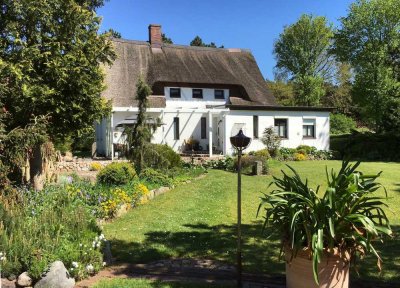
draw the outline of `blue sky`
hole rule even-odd
[[[272,79],[275,62],[273,54],[273,44],[283,30],[284,26],[293,23],[304,13],[326,16],[336,26],[339,18],[346,15],[348,7],[352,1],[348,0],[109,0],[97,13],[103,17],[102,31],[112,28],[121,33],[123,38],[148,41],[148,25],[152,23],[161,24],[163,32],[177,44],[188,45],[197,34],[207,43],[214,42],[218,45],[222,44],[227,48],[247,48],[251,50],[256,59],[265,78]]]

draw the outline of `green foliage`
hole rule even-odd
[[[66,190],[60,187],[50,186],[42,191],[24,190],[24,189],[1,195],[0,214],[0,251],[7,251],[7,259],[2,266],[2,275],[7,276],[11,274],[17,275],[27,270],[32,279],[38,279],[53,261],[61,259],[67,268],[72,268],[72,261],[77,262],[84,269],[78,274],[71,274],[79,278],[86,277],[89,273],[85,269],[86,265],[93,264],[93,272],[99,271],[103,263],[101,250],[102,244],[98,237],[100,231],[92,214],[86,206],[82,206],[79,200],[70,198]],[[95,247],[92,243],[97,240]]]
[[[136,123],[134,125],[132,130],[128,128],[125,129],[124,133],[128,135],[127,140],[129,147],[129,158],[135,165],[136,170],[140,173],[145,166],[144,153],[146,146],[150,144],[152,133],[155,130],[146,121],[148,118],[146,114],[146,111],[149,105],[148,100],[148,96],[152,93],[150,87],[145,83],[140,76],[136,87],[137,91],[136,97],[138,101],[138,107],[139,111],[137,115]]]
[[[289,81],[284,81],[275,79],[275,81],[268,81],[266,82],[267,86],[275,97],[278,103],[284,106],[294,106],[295,104],[295,99],[293,83]]]
[[[333,151],[317,150],[314,146],[301,145],[296,148],[287,148],[283,147],[279,149],[279,155],[277,158],[281,160],[288,161],[292,161],[292,160],[296,161],[311,160],[326,160],[333,159]]]
[[[278,150],[281,143],[281,138],[275,132],[273,127],[266,127],[264,131],[261,140],[262,142],[266,147],[270,155],[273,157],[276,155],[276,151]]]
[[[97,178],[98,183],[112,185],[123,185],[128,183],[134,180],[136,176],[136,172],[132,164],[125,162],[113,162],[105,167],[98,173]]]
[[[392,106],[400,98],[400,86],[398,70],[398,63],[400,39],[399,29],[400,21],[400,3],[396,0],[358,0],[350,6],[349,12],[346,17],[341,18],[341,28],[336,32],[334,51],[340,60],[350,63],[356,74],[352,91],[354,102],[359,105],[362,119],[378,132],[396,130],[386,119],[393,118],[400,114],[399,105]],[[400,124],[397,120],[396,125]]]
[[[111,28],[106,32],[106,33],[112,37],[115,38],[119,39],[123,37],[122,36],[121,33]]]
[[[270,159],[271,157],[267,149],[260,149],[262,150],[252,151],[247,154],[252,155],[265,158]]]
[[[233,158],[229,156],[225,156],[224,158],[216,160],[212,160],[208,161],[205,165],[206,168],[217,169],[228,171],[233,171],[235,170],[234,165],[234,158]]]
[[[95,133],[93,125],[92,127],[85,129],[80,130],[80,131],[71,137],[72,141],[71,146],[73,152],[90,152],[90,154],[92,150],[92,146],[95,141]]]
[[[54,139],[54,146],[56,150],[65,155],[66,152],[68,152],[72,151],[72,147],[73,141],[71,136],[69,134],[68,136],[61,138]]]
[[[148,167],[156,169],[171,169],[175,167],[182,167],[182,161],[180,155],[174,151],[171,147],[165,144],[147,144],[143,154],[145,167]]]
[[[266,174],[268,173],[268,161],[270,157],[266,157],[259,155],[260,156],[245,154],[247,155],[243,155],[241,159],[241,163],[242,173],[247,174],[253,174],[253,168],[256,163],[256,161],[258,161],[262,162],[263,168],[263,173]],[[234,157],[234,171],[237,171],[238,167],[238,157]]]
[[[167,37],[165,33],[162,33],[162,42],[168,44],[173,44],[173,42],[171,38]]]
[[[358,133],[356,132],[349,135],[331,136],[331,149],[338,152],[340,157],[345,159],[373,161],[400,161],[399,144],[400,146],[400,134],[398,133],[374,134],[376,133]]]
[[[279,149],[279,155],[280,159],[287,161],[288,160],[294,160],[293,157],[297,150],[293,148],[289,148],[283,147]]]
[[[264,207],[265,219],[265,224],[271,228],[270,234],[276,233],[281,237],[283,244],[293,249],[293,255],[306,246],[312,252],[313,270],[315,280],[318,284],[318,265],[321,261],[325,248],[331,251],[335,248],[343,252],[349,252],[354,261],[358,255],[363,255],[368,252],[372,252],[378,259],[378,267],[380,267],[381,259],[374,247],[373,241],[392,235],[388,219],[383,208],[388,206],[383,202],[386,198],[378,197],[372,194],[382,186],[376,181],[381,174],[371,175],[365,175],[361,172],[356,171],[359,163],[352,165],[344,161],[339,172],[326,172],[328,187],[322,197],[318,196],[319,187],[315,190],[308,186],[308,181],[303,181],[295,170],[289,166],[294,175],[289,175],[284,172],[282,178],[275,177],[271,185],[277,186],[269,193],[265,193],[259,208]]]
[[[342,134],[348,134],[353,130],[356,128],[356,122],[351,118],[345,115],[341,114],[331,114],[330,117],[330,130],[331,134],[335,135]]]
[[[190,46],[207,47],[213,48],[217,48],[216,43],[212,42],[209,44],[204,43],[202,39],[198,36],[197,36],[190,42]],[[224,48],[224,47],[222,44],[219,48]]]
[[[107,35],[98,34],[101,18],[96,15],[95,9],[102,5],[103,1],[84,0],[80,1],[48,0],[41,0],[35,1],[24,0],[20,1],[1,1],[2,13],[2,24],[0,28],[0,100],[12,116],[6,124],[6,130],[10,131],[17,127],[25,127],[29,124],[32,117],[48,116],[47,134],[54,138],[63,137],[77,130],[92,126],[94,121],[99,120],[110,112],[110,105],[103,100],[100,95],[104,88],[104,75],[100,64],[111,64],[115,55]]]
[[[328,52],[332,40],[333,34],[332,28],[325,17],[315,17],[311,15],[302,15],[299,20],[295,23],[286,27],[277,40],[274,45],[274,53],[277,60],[276,68],[284,73],[290,74],[291,78],[294,82],[295,103],[298,105],[317,105],[324,92],[323,82],[331,76],[333,59]]]
[[[348,115],[359,115],[354,105],[351,92],[352,88],[352,78],[353,74],[351,70],[351,66],[347,63],[340,62],[336,64],[336,70],[333,84],[328,82],[325,83],[325,87],[326,93],[322,99],[322,104],[327,107],[334,107],[338,113]]]
[[[172,179],[167,176],[166,174],[151,168],[145,168],[140,174],[140,179],[146,182],[146,183],[150,183],[157,186],[165,186],[170,187],[174,184],[173,183]]]
[[[17,184],[26,183],[26,173],[25,168],[29,167],[28,163],[32,160],[35,150],[48,140],[48,137],[46,133],[47,119],[46,117],[35,117],[27,126],[16,128],[7,133],[3,130],[3,134],[0,130],[0,154],[1,156],[0,161],[4,171],[3,178],[0,182],[8,182],[7,179],[11,179]],[[0,118],[0,127],[2,124]],[[9,117],[4,119],[9,119]]]
[[[138,206],[142,197],[147,195],[148,193],[147,187],[137,181],[132,181],[124,185],[114,186],[99,184],[93,185],[87,181],[83,181],[79,178],[74,180],[70,179],[63,187],[67,193],[68,197],[74,199],[87,207],[96,218],[101,219],[109,219],[115,217],[118,210],[125,204],[128,208]]]
[[[295,78],[293,82],[295,93],[295,101],[296,105],[303,106],[316,106],[319,104],[320,100],[325,93],[323,78],[316,76],[312,76],[306,75],[304,76],[299,76]]]

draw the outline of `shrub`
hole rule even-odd
[[[21,189],[7,195],[0,195],[0,251],[7,251],[6,260],[2,265],[2,275],[7,276],[12,274],[17,275],[25,271],[36,281],[54,260],[61,260],[72,273],[72,262],[76,262],[85,267],[89,265],[93,265],[93,272],[98,271],[102,265],[101,241],[97,241],[95,247],[92,242],[99,239],[100,230],[92,213],[79,199],[68,197],[66,189],[62,186],[47,186],[44,190],[40,191]],[[88,276],[87,272],[83,271],[72,275],[78,278]]]
[[[276,156],[276,152],[280,146],[281,142],[280,136],[276,134],[273,127],[269,127],[264,130],[262,139],[261,140],[262,142],[266,147],[269,153],[272,157]]]
[[[349,135],[331,136],[331,149],[340,153],[339,157],[353,160],[396,161],[400,161],[400,155],[399,151],[400,141],[400,134],[398,133],[377,134],[373,133],[356,133],[358,132]]]
[[[126,184],[131,181],[136,177],[136,173],[134,168],[132,164],[125,162],[113,162],[102,169],[97,176],[97,181],[102,184],[115,185],[122,185]]]
[[[102,169],[102,165],[101,164],[97,162],[93,162],[92,164],[91,162],[90,169],[92,171],[100,171]]]
[[[345,115],[341,114],[331,114],[330,117],[330,133],[334,135],[343,134],[347,134],[349,133],[356,128],[356,122],[351,118]]]
[[[297,161],[302,161],[307,160],[307,156],[305,154],[299,153],[295,153],[294,156],[294,160]]]
[[[243,174],[244,173],[250,174],[252,173],[253,165],[254,167],[256,161],[261,161],[263,164],[263,171],[264,171],[268,172],[268,168],[264,168],[268,159],[269,158],[250,155],[243,155],[241,159],[241,165]],[[234,161],[234,168],[236,172],[238,168],[238,158],[236,157]]]
[[[308,155],[314,154],[313,153],[318,150],[315,147],[306,145],[299,145],[296,149],[298,152],[303,151],[302,155],[303,154]]]
[[[292,148],[287,148],[283,147],[279,149],[279,158],[286,161],[294,160],[294,154],[295,154],[297,150]]]
[[[247,153],[250,155],[252,155],[256,156],[270,159],[271,157],[267,149],[262,149],[260,150],[254,151]]]
[[[180,155],[173,150],[172,148],[165,144],[150,144],[146,146],[144,154],[144,163],[146,167],[158,169],[170,169],[176,167],[182,167],[182,161]]]
[[[98,218],[113,218],[118,210],[123,205],[127,205],[130,207],[134,207],[138,205],[142,196],[142,189],[139,189],[137,180],[118,187],[99,184],[93,185],[89,182],[85,181],[73,181],[72,183],[68,183],[65,187],[68,196],[74,199],[78,199],[81,203],[85,205],[90,209],[92,214]]]
[[[165,174],[155,170],[151,168],[147,168],[142,171],[139,178],[149,183],[153,184],[157,186],[166,186],[171,187],[172,185],[172,179],[168,178]]]
[[[228,171],[232,171],[235,169],[234,166],[234,160],[232,157],[228,156],[224,157],[226,158],[216,160],[212,160],[208,161],[205,165],[206,168],[218,169]]]

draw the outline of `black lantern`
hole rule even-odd
[[[251,138],[244,135],[244,134],[241,128],[236,136],[234,136],[230,137],[230,141],[234,148],[238,150],[238,151],[242,151],[248,147],[251,141]]]
[[[241,245],[242,247],[241,234],[241,161],[242,151],[248,147],[251,141],[251,138],[244,135],[244,134],[241,128],[239,132],[236,136],[230,137],[230,141],[233,147],[237,150],[238,154],[238,178],[237,201],[237,286],[242,288],[242,250]]]

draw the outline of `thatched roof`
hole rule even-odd
[[[123,107],[136,106],[137,102],[135,98],[137,81],[140,76],[152,87],[154,95],[163,96],[163,85],[168,86],[199,87],[228,87],[231,92],[232,100],[229,104],[236,105],[234,103],[276,106],[276,102],[274,96],[267,88],[263,77],[253,56],[249,51],[240,49],[227,49],[169,45],[165,44],[160,48],[152,48],[148,42],[113,39],[117,58],[111,67],[106,67],[106,82],[107,88],[102,95],[107,99],[113,99],[113,106]],[[165,107],[165,98],[159,97],[150,97],[150,107]]]

